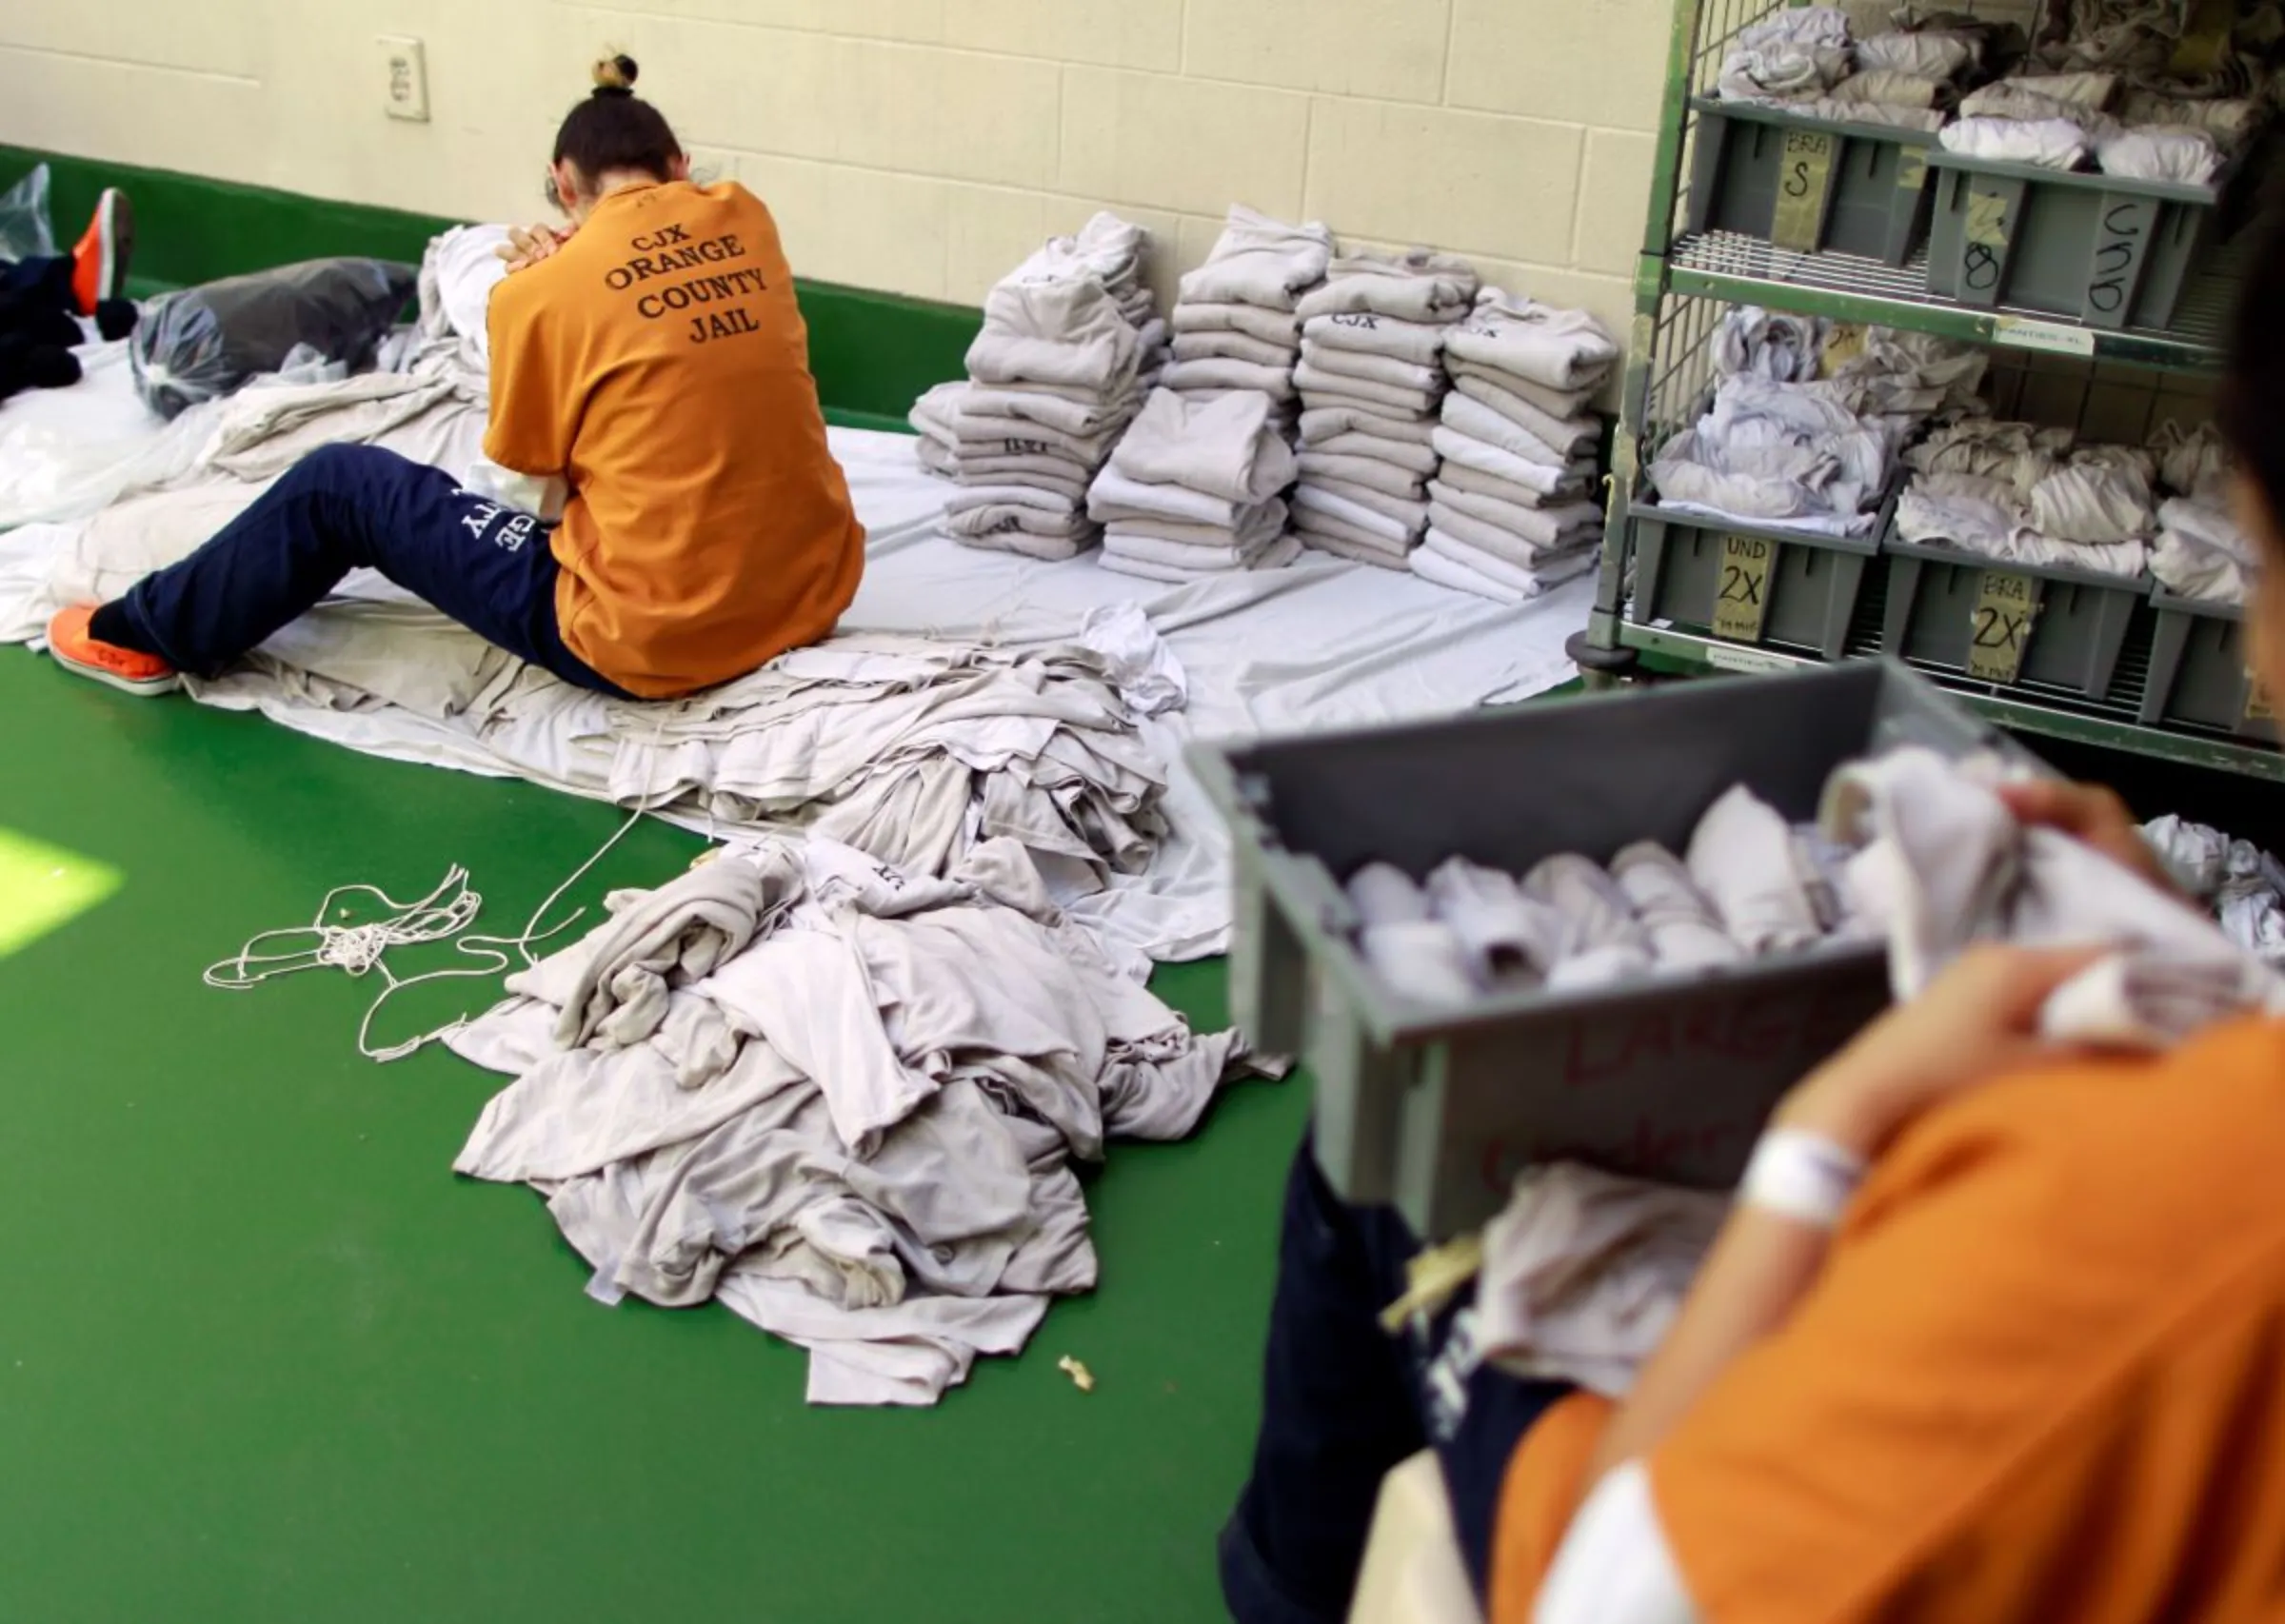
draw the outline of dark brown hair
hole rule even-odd
[[[666,182],[685,152],[669,126],[654,107],[635,96],[633,89],[640,69],[633,59],[621,53],[596,62],[593,71],[595,88],[565,119],[556,138],[552,164],[569,163],[589,181],[612,171],[634,170]]]

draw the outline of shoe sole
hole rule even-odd
[[[125,192],[112,188],[104,193],[99,211],[99,300],[121,298],[133,247],[135,231],[132,204]]]
[[[51,645],[50,651],[60,666],[74,673],[135,697],[160,697],[176,691],[182,686],[179,675],[172,674],[163,677],[138,680],[121,676],[106,668],[71,658]]]

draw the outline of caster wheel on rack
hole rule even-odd
[[[1580,669],[1585,686],[1592,691],[1607,690],[1634,675],[1640,663],[1638,651],[1626,647],[1605,648],[1594,643],[1590,632],[1583,630],[1566,640],[1565,653]]]

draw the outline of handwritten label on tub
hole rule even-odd
[[[1717,595],[1713,614],[1713,628],[1717,636],[1745,643],[1758,643],[1765,619],[1777,544],[1762,538],[1728,533],[1723,537]]]
[[[1789,129],[1785,132],[1770,240],[1778,248],[1814,252],[1819,245],[1838,142],[1834,135],[1819,130]]]
[[[1925,150],[1910,146],[1900,149],[1897,183],[1899,189],[1916,193],[1923,189],[1929,168]]]
[[[2014,683],[2019,674],[2038,607],[2039,583],[2034,577],[1989,569],[1980,575],[1977,600],[1971,613],[1971,637],[1966,666],[1970,678],[1997,683]]]
[[[2274,721],[2276,713],[2257,672],[2249,667],[2246,671],[2247,686],[2242,717],[2248,722],[2263,722]]]

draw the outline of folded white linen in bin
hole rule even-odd
[[[1323,281],[1333,254],[1334,239],[1331,229],[1320,222],[1290,226],[1239,204],[1229,209],[1224,229],[1203,265],[1181,278],[1177,304],[1244,304],[1285,312],[1294,311],[1299,294]]]
[[[1398,571],[1405,571],[1412,545],[1407,542],[1391,542],[1373,536],[1366,536],[1336,521],[1303,514],[1295,520],[1294,534],[1305,547],[1349,562]]]
[[[1479,293],[1473,311],[1446,335],[1446,356],[1475,363],[1561,392],[1590,389],[1600,384],[1619,359],[1618,343],[1597,318],[1583,310],[1558,309],[1492,287]]]
[[[1799,949],[1822,939],[1824,931],[1793,828],[1780,814],[1742,784],[1732,787],[1708,809],[1695,828],[1685,861],[1691,878],[1715,905],[1724,928],[1745,952],[1756,956]]]
[[[1308,340],[1301,352],[1319,374],[1367,382],[1439,395],[1449,382],[1441,366],[1417,364],[1361,350],[1331,347]]]
[[[1589,410],[1596,391],[1593,386],[1577,389],[1556,389],[1500,368],[1447,353],[1443,364],[1456,387],[1462,378],[1495,386],[1500,397],[1511,396],[1526,401],[1550,417],[1560,421],[1575,418]],[[1499,405],[1499,399],[1472,390],[1488,404]]]
[[[1962,117],[1940,129],[1937,138],[1946,150],[1984,160],[2023,164],[2063,170],[2076,169],[2088,154],[2088,134],[2077,122],[2061,119],[2022,119],[2000,117]]]
[[[1345,350],[1382,357],[1409,364],[1432,366],[1440,365],[1449,321],[1410,321],[1367,310],[1317,315],[1303,324],[1304,340],[1321,348]]]
[[[1305,449],[1297,460],[1301,479],[1311,484],[1348,483],[1401,500],[1418,501],[1422,498],[1427,478],[1423,473],[1369,456],[1353,455],[1318,448]]]
[[[2200,186],[2210,185],[2221,168],[2224,154],[2215,138],[2204,130],[2181,128],[2160,129],[2131,129],[2096,139],[2096,165],[2106,173],[2130,178]]]
[[[1299,558],[1302,547],[1292,537],[1282,537],[1263,546],[1244,551],[1241,562],[1225,566],[1213,562],[1199,564],[1186,557],[1172,563],[1126,549],[1106,546],[1098,561],[1103,567],[1138,578],[1180,584],[1205,576],[1233,571],[1264,571],[1285,567]],[[1184,549],[1194,553],[1206,549]]]
[[[1318,445],[1341,434],[1360,433],[1428,447],[1432,443],[1435,419],[1399,416],[1385,409],[1356,406],[1312,406],[1301,412],[1297,425],[1303,445]]]
[[[1274,497],[1295,480],[1296,456],[1272,420],[1272,401],[1265,395],[1239,392],[1198,398],[1164,388],[1153,392],[1113,452],[1109,463],[1123,478],[1145,484],[1172,484],[1232,503],[1258,504]]]
[[[1001,283],[987,294],[984,326],[965,355],[971,379],[997,385],[1040,384],[1086,390],[1108,399],[1131,387],[1142,354],[1140,334],[1101,282],[1082,277],[1068,281],[1027,284]]]
[[[1332,258],[1326,268],[1324,284],[1303,296],[1297,309],[1305,320],[1326,315],[1368,312],[1417,322],[1451,322],[1467,312],[1480,286],[1480,276],[1467,261],[1417,248],[1395,256],[1365,252]]]
[[[1663,1339],[1728,1213],[1728,1197],[1612,1175],[1576,1163],[1559,1162],[1526,1171],[1503,1211],[1485,1228],[1476,1298],[1476,1339],[1485,1358],[1520,1378],[1560,1378],[1613,1399],[1631,1391],[1639,1369]]]
[[[1888,70],[1939,80],[1954,80],[1979,59],[1980,51],[1966,36],[1938,30],[1877,33],[1855,41],[1854,51],[1858,70]]]
[[[1566,552],[1533,555],[1527,564],[1468,543],[1432,524],[1425,532],[1421,545],[1407,557],[1414,573],[1435,584],[1514,604],[1527,602],[1594,567],[1599,554],[1592,545]]]
[[[1289,370],[1298,358],[1299,348],[1258,340],[1242,332],[1225,330],[1179,333],[1172,342],[1172,358],[1177,362],[1225,359]]]
[[[1176,305],[1167,319],[1175,335],[1233,332],[1268,345],[1290,357],[1299,353],[1303,327],[1299,317],[1287,310],[1271,309],[1248,304],[1184,301]]]
[[[1547,496],[1581,488],[1593,476],[1592,463],[1575,463],[1567,466],[1554,466],[1521,458],[1487,443],[1440,425],[1433,432],[1432,443],[1447,463],[1471,467]]]
[[[1500,401],[1498,386],[1472,377],[1456,381],[1456,392],[1445,397],[1441,419],[1451,427],[1531,460],[1561,465],[1595,452],[1601,435],[1601,420],[1589,416],[1565,420],[1552,417],[1520,397],[1509,395]]]
[[[2254,561],[2251,545],[2226,509],[2187,498],[2172,498],[2161,504],[2157,512],[2162,530],[2149,559],[2149,572],[2176,596],[2224,603],[2243,603],[2250,588]]]
[[[1555,491],[1543,492],[1446,459],[1438,471],[1438,482],[1452,489],[1476,494],[1509,505],[1529,508],[1570,505],[1592,495],[1594,488],[1590,465],[1574,469]]]
[[[1382,383],[1321,366],[1305,349],[1291,380],[1310,407],[1327,402],[1425,417],[1435,411],[1440,392]]]
[[[1851,31],[1846,14],[1835,7],[1783,9],[1738,31],[1720,68],[1718,84],[1723,98],[1745,101],[1787,101],[1819,94],[1851,72]]]
[[[1654,842],[1639,842],[1623,849],[1611,861],[1610,869],[1615,883],[1627,898],[1651,942],[1654,957],[1660,965],[1679,970],[1692,970],[1741,961],[1745,951],[1723,928],[1714,904],[1694,881],[1680,859]]]
[[[1323,514],[1393,545],[1406,545],[1417,540],[1426,524],[1426,503],[1404,503],[1367,488],[1332,481],[1315,481],[1298,485],[1290,501],[1296,514]]]
[[[1548,902],[1526,896],[1520,882],[1512,875],[1456,857],[1440,865],[1429,877],[1424,891],[1430,911],[1459,937],[1477,982],[1486,988],[1529,985],[1544,977],[1565,953],[1570,927],[1560,911]]]
[[[1161,387],[1176,390],[1240,390],[1258,391],[1279,401],[1291,400],[1297,392],[1293,370],[1283,366],[1261,366],[1239,360],[1219,357],[1173,362],[1161,375]]]
[[[1429,444],[1392,439],[1366,432],[1336,433],[1313,443],[1304,442],[1303,451],[1343,457],[1371,459],[1425,478],[1435,472],[1442,461]]]
[[[2110,945],[2113,951],[2053,994],[2041,1010],[2041,1033],[2055,1040],[2161,1048],[2221,1018],[2285,1008],[2285,981],[2179,901],[2065,834],[2019,824],[1994,788],[1999,771],[1991,762],[1957,763],[1923,748],[1906,747],[1839,770],[1827,784],[1819,821],[1829,837],[1857,850],[1846,874],[1856,910],[1888,936],[1892,985],[1899,1000],[1916,996],[1949,961],[1977,940],[2029,945]]]

